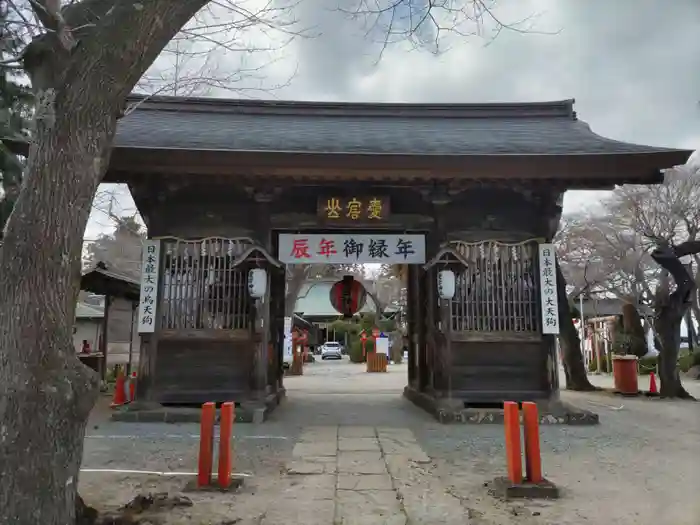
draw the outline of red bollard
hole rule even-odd
[[[539,425],[538,412],[536,404],[532,402],[522,402],[523,414],[524,437],[525,451],[526,477],[528,482],[537,484],[543,482],[539,430]]]
[[[234,416],[234,402],[226,402],[221,405],[221,414],[219,426],[220,428],[220,440],[218,474],[218,483],[221,488],[228,488],[231,482],[232,466],[233,462],[231,445]]]
[[[213,437],[216,406],[214,402],[207,402],[202,407],[200,430],[200,445],[198,467],[197,483],[198,487],[205,487],[210,485],[211,481],[213,461]]]
[[[520,435],[520,425],[518,404],[514,402],[508,401],[504,403],[504,416],[505,438],[506,456],[508,477],[512,484],[518,484],[522,483],[522,459]]]

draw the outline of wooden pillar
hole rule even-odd
[[[153,387],[153,380],[156,371],[158,355],[157,350],[158,346],[159,334],[162,325],[164,280],[165,274],[166,246],[164,241],[160,241],[160,254],[158,264],[158,276],[156,288],[156,298],[155,325],[154,332],[140,335],[139,361],[137,377],[136,390],[137,401],[142,402],[150,402],[154,400],[155,394]],[[137,305],[137,317],[138,315],[138,303]],[[139,321],[137,318],[137,327]]]
[[[431,365],[433,378],[432,387],[447,397],[449,395],[451,371],[450,340],[451,334],[450,326],[451,322],[449,305],[438,297],[436,280],[437,270],[433,267],[427,273],[427,286],[428,302],[430,310],[429,315],[431,322],[430,328],[434,331],[433,344],[433,353]],[[426,243],[429,258],[437,254],[441,246],[447,239],[445,220],[446,207],[449,203],[449,198],[440,192],[432,196],[434,219],[434,225],[430,237]]]
[[[267,282],[267,290],[264,298],[256,301],[256,343],[253,374],[256,393],[256,398],[264,400],[267,394],[268,386],[275,389],[277,381],[272,381],[272,385],[269,385],[267,356],[273,328],[271,321],[271,287],[272,281],[270,273],[272,269],[268,269]],[[274,198],[272,193],[256,191],[253,195],[258,213],[256,231],[256,238],[260,244],[268,253],[272,253],[272,243],[270,223],[270,203]]]
[[[134,341],[136,326],[136,317],[138,314],[138,306],[139,306],[137,302],[132,302],[132,311],[130,333],[129,348],[128,353],[127,376],[130,377],[132,372],[133,362],[133,351]]]
[[[408,385],[414,388],[418,388],[417,379],[417,352],[419,332],[419,319],[418,312],[419,308],[418,297],[418,289],[417,272],[418,268],[414,265],[409,265],[406,272],[407,278],[407,312],[408,368]]]
[[[100,368],[100,379],[104,381],[105,379],[105,373],[107,368],[108,348],[109,330],[108,332],[109,322],[109,313],[111,302],[111,296],[106,294],[105,300],[102,335],[100,342],[100,351],[103,355],[102,364]]]
[[[427,289],[427,272],[417,267],[415,280],[417,284],[418,308],[418,342],[417,347],[418,353],[417,357],[419,390],[423,392],[427,390],[430,381],[429,377],[430,373],[430,360],[431,352],[428,346],[430,342],[429,332],[430,328],[430,319],[428,318]]]
[[[440,318],[441,347],[439,367],[439,390],[450,396],[452,388],[452,361],[451,348],[452,344],[451,339],[452,335],[451,318],[451,302],[448,300],[437,298],[437,292],[436,297]],[[436,285],[436,293],[437,291],[437,283]]]
[[[269,337],[270,302],[269,287],[270,276],[268,272],[268,290],[265,297],[257,300],[255,305],[256,311],[254,333],[255,331],[255,341],[253,377],[253,382],[256,398],[264,400],[267,394],[268,378],[268,366],[267,351],[270,338]]]

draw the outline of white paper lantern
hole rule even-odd
[[[456,287],[455,276],[453,272],[449,270],[442,270],[437,273],[437,282],[438,294],[441,299],[451,299],[455,296]]]
[[[251,297],[256,298],[260,298],[264,297],[267,290],[267,274],[264,269],[254,268],[249,271],[248,276],[248,289]]]

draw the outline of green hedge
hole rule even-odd
[[[608,373],[608,362],[606,356],[601,355],[601,363],[600,372],[604,373]],[[595,357],[589,361],[588,368],[588,372],[598,372],[597,363]]]
[[[644,357],[638,360],[638,375],[648,375],[652,372],[656,372],[658,360],[659,359],[655,356]]]
[[[364,330],[368,338],[365,345],[366,352],[374,351],[374,343],[372,337],[372,330],[375,326],[381,331],[388,333],[394,330],[396,325],[395,321],[384,319],[377,321],[375,315],[371,314],[364,314],[348,320],[336,320],[328,327],[338,334],[343,336],[347,336],[348,346],[348,354],[351,362],[358,363],[366,362],[366,358],[362,354],[362,346],[360,336],[361,332]]]
[[[367,355],[363,356],[361,340],[358,337],[352,340],[348,353],[351,362],[356,363],[361,363],[366,362],[366,356]],[[366,352],[374,351],[374,343],[373,339],[369,338],[366,342],[365,347]]]

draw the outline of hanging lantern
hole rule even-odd
[[[455,274],[449,270],[442,270],[437,272],[437,289],[439,298],[444,299],[451,299],[454,297],[456,290]]]
[[[365,305],[367,293],[363,285],[351,276],[345,276],[342,281],[338,281],[331,287],[330,294],[330,302],[334,309],[341,313],[345,317],[351,317],[361,309]]]
[[[264,269],[254,268],[249,271],[248,276],[248,290],[251,297],[256,298],[261,298],[265,296],[267,289],[267,273]]]

